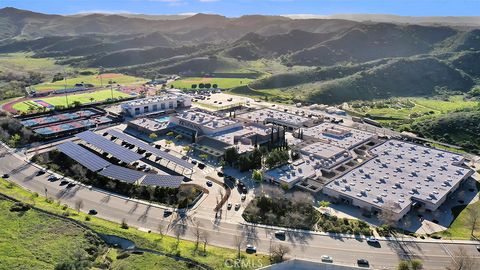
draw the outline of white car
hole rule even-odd
[[[379,243],[378,239],[377,239],[374,237],[369,237],[366,239],[367,243],[369,243],[374,244]]]
[[[321,261],[324,262],[334,263],[333,262],[333,258],[330,256],[326,255],[322,255],[321,257]]]
[[[252,253],[256,253],[257,249],[254,245],[248,244],[246,247],[246,252]]]
[[[244,201],[246,199],[246,195],[244,194],[241,195],[241,200]]]
[[[237,203],[235,205],[235,210],[239,210],[240,209],[240,205],[241,204]]]

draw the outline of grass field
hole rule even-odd
[[[93,75],[74,77],[67,77],[66,83],[68,88],[73,88],[75,84],[80,83],[87,83],[92,84],[96,87],[100,87],[103,80],[103,86],[107,85],[111,80],[116,84],[125,85],[132,84],[136,84],[143,83],[147,81],[146,79],[136,77],[120,74],[101,74],[102,78],[98,75]],[[49,82],[36,85],[32,86],[32,89],[39,91],[63,89],[65,89],[65,81],[63,80],[61,81],[57,81],[53,83]]]
[[[9,54],[0,54],[0,71],[7,72],[22,73],[28,71],[33,71],[38,72],[43,74],[47,74],[54,73],[62,71],[62,66],[55,64],[55,60],[50,58],[31,58],[32,55],[27,53],[11,53]]]
[[[193,84],[197,84],[197,90],[198,88],[198,84],[202,83],[206,83],[217,84],[219,88],[223,89],[227,89],[248,84],[250,82],[254,80],[247,78],[211,78],[191,77],[187,77],[173,82],[169,85],[173,85],[173,87],[183,89],[183,88],[190,89]]]
[[[444,237],[459,239],[472,239],[471,230],[471,226],[469,222],[469,216],[468,218],[469,213],[467,208],[480,208],[480,201],[478,201],[466,207],[462,206],[458,206],[452,209],[454,215],[458,215],[457,217],[448,229],[440,233],[438,233]],[[476,237],[480,237],[480,227],[476,225],[476,228],[473,233]]]
[[[25,212],[10,212],[9,210],[13,203],[5,200],[0,200],[0,269],[53,269],[57,263],[69,259],[76,251],[84,249],[91,245],[87,240],[85,236],[86,231],[68,222],[55,218],[49,216],[31,209]]]
[[[367,103],[367,105],[354,111],[364,115],[368,115],[372,118],[389,118],[401,120],[408,120],[417,118],[421,119],[422,116],[429,115],[440,115],[457,110],[476,107],[479,103],[477,101],[465,100],[463,96],[459,95],[455,96],[451,96],[448,100],[418,98],[394,99],[394,101],[388,101],[388,106],[380,106],[380,109],[374,104],[379,103],[383,103],[383,101],[375,101]],[[392,120],[383,120],[384,124]],[[395,102],[396,99],[399,102]],[[404,104],[410,104],[407,106]]]
[[[102,90],[98,91],[89,93],[85,93],[69,94],[68,97],[68,101],[71,106],[73,102],[77,101],[83,104],[87,103],[103,101],[112,98],[111,91],[109,90]],[[41,98],[38,100],[42,100],[52,105],[57,106],[66,106],[66,97],[63,95],[60,96]],[[30,105],[25,102],[20,102],[13,105],[13,108],[19,111],[24,112],[28,112]],[[130,97],[128,94],[118,91],[113,90],[113,98],[123,98]],[[39,109],[42,107],[38,107],[34,109]]]
[[[176,241],[175,237],[165,236],[161,237],[160,234],[143,232],[131,227],[128,229],[122,229],[119,224],[105,220],[93,216],[90,221],[85,221],[86,214],[80,212],[78,215],[76,211],[71,209],[63,210],[61,203],[53,202],[47,202],[43,196],[34,196],[29,192],[0,178],[0,193],[13,197],[25,202],[34,203],[36,207],[53,213],[62,214],[68,212],[70,218],[83,222],[95,231],[103,233],[115,235],[129,239],[135,242],[138,247],[152,249],[180,255],[208,265],[215,269],[236,269],[224,264],[225,260],[236,258],[236,251],[232,249],[221,248],[208,245],[206,255],[200,255],[194,252],[195,243],[181,239],[177,249],[174,249]],[[252,264],[243,265],[242,269],[246,270],[251,269],[255,269],[261,266],[265,266],[269,264],[269,260],[268,256],[260,254],[248,254],[242,251],[241,254],[242,258],[251,262],[256,262]],[[148,268],[151,269],[156,269],[175,270],[177,266],[173,268]],[[152,257],[152,264],[156,260]]]

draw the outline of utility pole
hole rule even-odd
[[[103,77],[102,79],[103,68],[101,65],[99,68],[99,75],[101,83],[101,88],[103,88]]]
[[[110,84],[111,91],[111,95],[112,101],[114,99],[113,90],[113,86],[114,85]]]
[[[66,106],[68,109],[69,105],[68,99],[67,86],[67,74],[64,68],[64,87],[66,102]]]

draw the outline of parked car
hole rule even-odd
[[[167,209],[165,209],[163,214],[164,216],[165,217],[170,216],[173,212],[171,210]]]
[[[51,182],[58,180],[59,178],[58,177],[54,175],[50,175],[47,179],[49,181],[53,181]]]
[[[212,181],[208,180],[206,183],[207,186],[210,187],[213,185]]]
[[[285,239],[286,235],[285,231],[281,230],[279,230],[274,233],[275,237],[283,240]]]
[[[333,258],[330,256],[326,255],[322,255],[321,257],[321,261],[324,262],[333,263]]]
[[[369,237],[366,239],[367,243],[373,244],[377,244],[379,243],[378,239],[377,239],[374,237]]]
[[[228,202],[227,207],[227,208],[229,211],[232,207],[232,203],[230,202]]]
[[[357,265],[363,267],[369,267],[369,261],[365,259],[357,259]]]
[[[246,200],[246,195],[244,194],[241,195],[241,199],[242,201]]]
[[[257,249],[254,245],[248,244],[246,247],[246,252],[249,253],[256,253]]]
[[[94,209],[90,209],[88,213],[90,215],[96,215],[98,212]]]
[[[4,174],[3,173],[2,178],[6,179],[10,177],[9,174]]]
[[[235,205],[235,210],[239,210],[240,209],[240,205],[241,204],[237,203]]]
[[[46,170],[44,169],[40,169],[42,170],[39,170],[36,172],[36,176],[38,176],[42,175],[46,173]]]

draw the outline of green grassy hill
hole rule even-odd
[[[415,123],[411,128],[413,130],[417,133],[425,137],[432,138],[448,143],[462,146],[463,148],[478,154],[480,153],[480,139],[477,134],[480,134],[480,111],[478,110],[468,110],[450,113],[439,117],[435,117],[427,120]]]
[[[447,63],[434,58],[398,58],[376,61],[360,65],[340,66],[321,68],[311,71],[281,74],[252,83],[250,87],[256,90],[258,94],[271,92],[266,90],[276,88],[285,93],[291,93],[293,99],[313,103],[337,104],[354,100],[368,100],[395,97],[429,96],[436,95],[438,91],[445,91],[443,90],[466,92],[470,90],[474,84],[473,79],[462,71],[454,68]],[[245,92],[245,89],[234,89],[233,92]]]
[[[11,212],[10,209],[13,205],[13,202],[0,199],[0,269],[54,269],[55,265],[61,262],[73,259],[75,254],[80,252],[84,254],[92,261],[96,259],[96,252],[103,247],[103,242],[95,236],[71,223],[47,215],[34,210],[29,210],[25,212]]]

